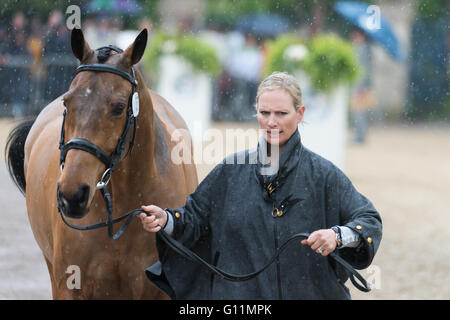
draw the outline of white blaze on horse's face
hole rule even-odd
[[[89,88],[87,88],[85,94],[86,97],[91,94],[92,90]]]

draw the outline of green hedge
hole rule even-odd
[[[194,72],[202,72],[214,77],[219,74],[221,67],[220,63],[214,48],[197,37],[190,35],[171,34],[160,31],[153,34],[144,57],[144,64],[148,71],[154,74],[158,74],[160,59],[164,54],[173,54],[182,57],[186,62],[190,64]]]
[[[264,72],[266,76],[275,71],[285,71],[290,73],[294,73],[298,70],[303,70],[311,79],[312,84],[315,89],[321,91],[328,91],[342,83],[350,85],[356,82],[361,73],[361,71],[356,54],[351,43],[333,34],[317,36],[308,41],[303,40],[295,35],[283,35],[273,41],[267,43],[268,54],[266,66]],[[299,49],[303,46],[307,51],[301,59],[294,59],[286,54],[290,49],[295,49],[294,45]]]
[[[295,35],[289,34],[285,34],[274,40],[266,42],[267,51],[266,62],[263,73],[266,77],[275,71],[285,71],[291,73],[300,68],[301,68],[301,62],[295,59],[291,59],[286,56],[286,48],[293,46],[304,46],[304,41],[303,41]]]

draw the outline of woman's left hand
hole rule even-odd
[[[312,250],[323,256],[326,256],[335,250],[337,245],[336,234],[332,229],[323,229],[312,232],[308,238],[301,241],[301,244],[310,246]]]

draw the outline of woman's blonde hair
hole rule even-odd
[[[291,75],[285,72],[274,72],[262,81],[259,86],[257,92],[255,107],[257,111],[259,98],[264,92],[269,91],[282,89],[289,93],[293,99],[294,108],[297,112],[301,108],[302,104],[302,92],[297,80]]]

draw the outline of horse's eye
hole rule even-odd
[[[124,109],[125,109],[125,104],[121,103],[116,103],[112,104],[112,115],[117,116],[121,115],[122,114]]]

